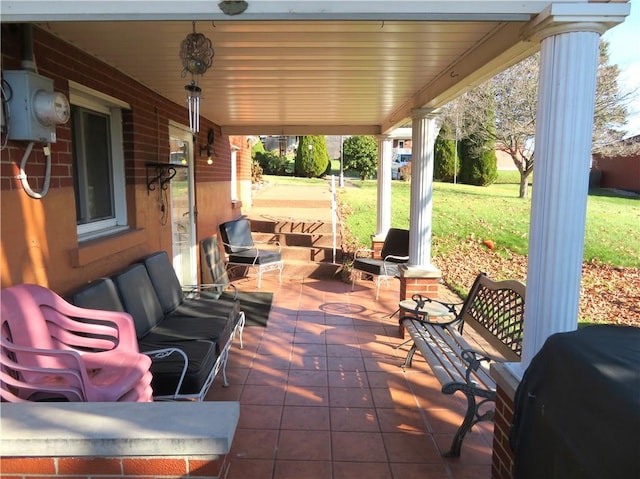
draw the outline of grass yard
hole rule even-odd
[[[458,294],[467,291],[475,275],[481,270],[498,279],[526,279],[526,262],[531,200],[517,198],[518,185],[512,181],[504,180],[488,187],[435,183],[433,197],[433,219],[432,256],[434,264],[442,270],[444,281]],[[610,322],[640,325],[640,242],[638,238],[640,219],[640,199],[621,196],[609,191],[597,190],[589,195],[588,201],[580,313],[581,320],[592,322]],[[339,192],[342,214],[349,236],[347,249],[354,250],[358,245],[370,247],[370,236],[375,232],[376,218],[376,182],[348,179],[346,188]],[[392,227],[409,228],[410,183],[394,181],[392,187]],[[482,243],[490,239],[495,245],[495,250],[490,250]]]
[[[477,241],[492,240],[496,246],[496,251],[504,255],[512,254],[527,255],[531,200],[517,198],[518,185],[501,183],[485,187],[434,183],[433,204],[433,255],[446,255],[462,241],[473,240]],[[616,196],[612,193],[599,190],[589,196],[588,203],[584,257],[586,262],[595,262],[624,267],[640,267],[640,242],[638,238],[638,225],[640,221],[640,199]],[[339,192],[340,202],[350,213],[344,216],[348,229],[356,244],[368,246],[376,224],[376,182],[349,179],[347,188]],[[392,227],[409,228],[410,183],[392,182]]]

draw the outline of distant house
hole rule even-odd
[[[637,145],[635,152],[624,155],[611,157],[607,157],[596,155],[593,156],[592,170],[599,173],[600,179],[600,187],[605,188],[611,188],[635,192],[640,192],[640,134],[622,141],[628,143]]]

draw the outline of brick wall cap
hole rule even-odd
[[[440,279],[442,277],[442,273],[439,269],[434,266],[407,266],[403,265],[399,267],[399,273],[401,277],[408,278]]]

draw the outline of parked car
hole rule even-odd
[[[412,157],[411,154],[404,154],[396,153],[392,159],[391,174],[392,179],[401,180],[403,179],[401,171],[401,168],[405,166],[410,162]]]

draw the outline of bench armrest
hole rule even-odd
[[[466,361],[468,365],[466,370],[465,377],[467,384],[471,384],[470,376],[472,372],[478,371],[482,361],[489,362],[505,362],[502,358],[497,357],[472,349],[461,349],[461,356],[465,362]]]
[[[182,356],[184,362],[181,375],[176,387],[173,397],[175,400],[178,396],[187,371],[188,365],[188,358],[186,354],[181,349],[177,348],[166,348],[162,349],[141,352],[148,356],[152,359],[162,359],[167,357],[173,354],[178,354]]]
[[[226,289],[230,289],[233,293],[233,299],[237,301],[238,292],[236,286],[232,284],[214,283],[205,283],[207,284],[191,285],[186,285],[182,287],[183,293],[187,298],[192,298],[197,297],[204,293],[206,298],[206,293],[214,291],[218,293],[222,292]]]

